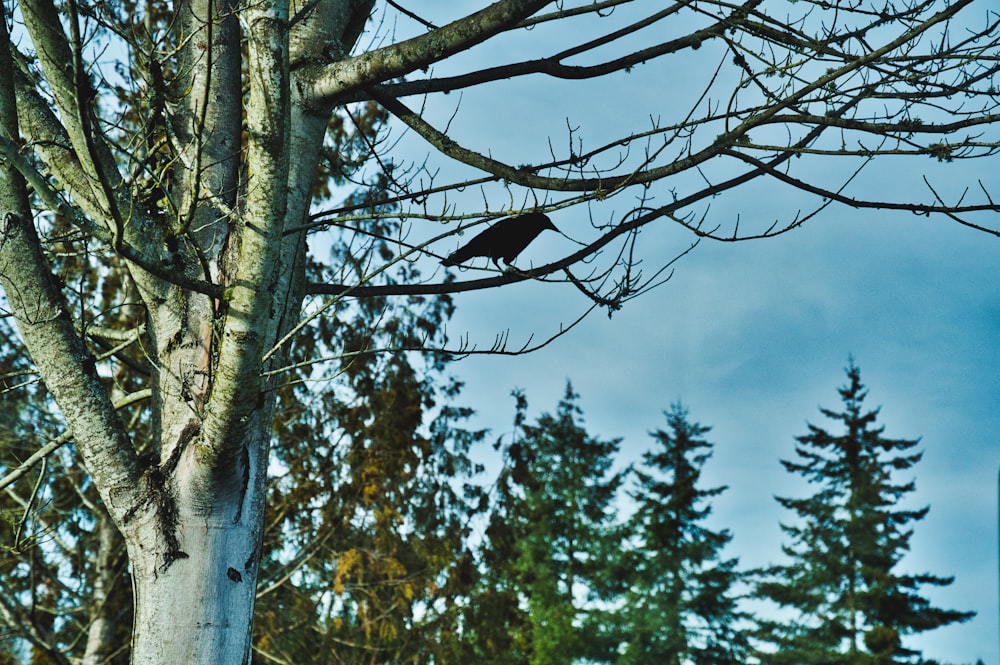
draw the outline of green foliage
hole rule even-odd
[[[278,428],[275,457],[284,470],[274,481],[268,498],[277,517],[265,536],[265,550],[271,554],[264,564],[257,622],[257,650],[293,662],[306,662],[317,648],[330,655],[331,662],[426,662],[454,631],[455,610],[452,600],[466,593],[467,578],[461,553],[468,533],[469,512],[478,504],[474,486],[463,492],[459,480],[473,471],[465,453],[479,435],[454,429],[451,424],[467,415],[460,409],[442,407],[426,429],[422,422],[434,405],[430,385],[422,381],[401,354],[369,372],[353,367],[352,378],[365,383],[368,394],[351,401],[324,394],[324,408],[304,409]]]
[[[844,411],[821,409],[823,415],[842,424],[843,434],[835,435],[810,424],[809,433],[797,438],[796,461],[781,461],[789,472],[800,475],[819,488],[808,498],[777,498],[780,504],[798,515],[795,523],[781,526],[791,542],[781,548],[792,562],[762,571],[756,594],[792,612],[792,620],[762,620],[760,637],[767,646],[761,662],[776,664],[891,663],[919,663],[919,652],[903,646],[902,637],[970,618],[974,613],[938,609],[918,594],[923,585],[946,586],[952,578],[900,573],[897,568],[910,546],[912,530],[908,525],[923,518],[929,509],[908,510],[895,507],[916,487],[912,480],[900,482],[895,476],[912,468],[923,454],[913,451],[920,441],[883,437],[884,428],[875,426],[879,410],[865,411],[862,406],[867,393],[860,379],[860,371],[852,361],[847,369],[848,384],[839,390]]]
[[[588,435],[582,426],[576,394],[569,385],[554,414],[544,413],[534,425],[526,422],[527,401],[522,393],[516,393],[516,439],[504,447],[505,465],[497,484],[496,506],[490,516],[482,558],[484,566],[481,582],[469,604],[470,648],[477,662],[548,664],[585,660],[606,663],[611,645],[604,637],[599,604],[612,598],[614,583],[608,573],[622,548],[623,533],[615,518],[615,500],[625,474],[610,471],[621,440],[602,441]]]
[[[652,432],[657,448],[644,454],[642,468],[636,472],[636,487],[632,494],[637,506],[629,527],[635,541],[626,569],[630,584],[621,613],[626,627],[624,648],[618,664],[650,663],[707,665],[744,662],[749,649],[741,624],[747,616],[738,609],[734,587],[741,578],[736,559],[722,559],[722,550],[733,538],[727,530],[714,531],[703,525],[712,510],[709,501],[727,488],[702,489],[699,485],[702,468],[711,456],[712,444],[702,438],[711,429],[689,421],[687,409],[676,403],[665,413],[668,429]]]
[[[471,410],[453,405],[461,385],[443,378],[447,360],[436,353],[404,352],[439,334],[452,306],[448,299],[415,299],[395,310],[382,301],[342,304],[294,343],[291,363],[327,356],[328,362],[297,365],[281,386],[274,433],[273,473],[256,619],[254,662],[550,664],[554,663],[747,663],[749,617],[734,590],[744,579],[735,559],[722,556],[731,534],[705,527],[713,499],[727,488],[701,488],[701,472],[712,455],[706,427],[689,420],[687,410],[675,403],[637,470],[613,471],[621,441],[597,439],[586,432],[577,394],[569,387],[554,411],[528,422],[526,398],[516,392],[515,437],[502,448],[504,464],[491,495],[479,487],[470,453],[483,434],[462,427]],[[811,497],[778,499],[800,519],[785,528],[790,564],[761,571],[755,593],[793,614],[792,620],[757,619],[762,663],[887,665],[919,662],[919,654],[905,646],[905,636],[969,618],[972,614],[936,608],[919,595],[921,586],[950,584],[950,578],[898,572],[915,523],[928,512],[898,507],[915,483],[895,478],[921,460],[914,440],[885,439],[875,411],[865,411],[860,372],[851,364],[841,411],[820,410],[845,428],[839,436],[813,425],[798,441],[795,460],[782,463],[818,488]],[[127,663],[131,605],[127,564],[118,538],[109,538],[97,498],[67,446],[0,499],[4,518],[0,569],[6,600],[23,618],[22,632],[7,632],[0,644],[0,662],[61,663],[81,650],[94,598],[103,597],[103,617],[111,619],[103,652],[111,663]],[[11,334],[0,350],[0,448],[8,470],[60,431],[58,421]],[[141,385],[142,355],[130,347],[119,350],[107,379],[124,389]],[[385,218],[371,218],[372,242],[364,247],[333,244],[333,252],[378,252],[393,228]],[[630,476],[636,511],[620,520],[615,508]],[[104,313],[104,323],[134,325],[127,307]],[[138,407],[131,418],[137,433],[149,426]],[[406,265],[390,280],[416,277]],[[25,511],[35,481],[40,479],[35,503]],[[128,287],[105,280],[111,294]]]

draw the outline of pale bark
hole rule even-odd
[[[90,472],[101,479],[99,487],[110,514],[118,520],[123,519],[135,497],[134,488],[140,472],[137,458],[109,396],[100,382],[93,357],[77,335],[58,283],[46,261],[34,226],[24,177],[7,162],[0,162],[0,234],[0,281],[22,336],[48,388],[61,408]],[[0,120],[4,140],[14,142],[19,135],[13,77],[6,28],[0,30],[0,72]]]
[[[400,76],[423,68],[469,48],[511,27],[547,5],[551,4],[551,0],[500,0],[481,10],[457,20],[430,33],[362,54],[347,61],[320,66],[315,74],[312,96],[323,103],[331,103],[337,96],[346,94],[362,86]]]
[[[250,622],[253,612],[259,555],[259,515],[246,514],[235,525],[230,515],[196,514],[178,516],[172,526],[177,538],[175,551],[156,551],[144,545],[144,536],[155,540],[164,527],[154,520],[134,527],[128,539],[136,601],[131,662],[138,664],[195,663],[247,663],[250,650]]]

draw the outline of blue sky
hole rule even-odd
[[[513,403],[508,394],[513,387],[525,389],[534,414],[553,409],[569,379],[580,394],[587,428],[596,436],[624,438],[622,456],[634,461],[651,443],[647,432],[664,426],[662,411],[678,399],[690,408],[692,419],[714,428],[708,437],[717,447],[705,470],[705,486],[728,485],[730,489],[715,501],[712,524],[734,532],[731,551],[747,567],[780,561],[778,521],[791,519],[773,500],[774,495],[802,496],[807,489],[779,465],[779,458],[793,458],[794,437],[807,432],[806,422],[838,430],[817,411],[820,406],[837,409],[848,355],[853,354],[869,390],[868,407],[881,407],[880,420],[890,438],[920,438],[924,459],[913,469],[918,489],[909,499],[912,506],[931,505],[930,515],[917,525],[904,570],[956,576],[954,585],[926,593],[939,606],[979,612],[968,624],[943,628],[911,642],[931,656],[952,662],[997,662],[997,492],[1000,373],[1000,294],[991,286],[997,263],[990,240],[973,232],[945,226],[922,229],[927,238],[903,251],[896,240],[907,233],[906,222],[853,220],[847,215],[834,215],[786,238],[739,245],[703,245],[682,262],[670,282],[630,304],[610,320],[599,313],[547,348],[523,357],[471,357],[451,369],[467,383],[463,398],[479,411],[474,423],[510,436]],[[509,326],[514,340],[554,326],[547,307],[561,295],[528,287],[517,292],[460,297],[452,330],[469,330],[485,344]],[[525,297],[532,300],[527,312],[511,318]]]
[[[580,394],[587,428],[600,437],[623,437],[623,461],[634,461],[650,444],[649,431],[664,426],[662,411],[678,399],[689,407],[692,419],[710,427],[716,453],[705,469],[705,486],[730,486],[714,503],[713,525],[733,531],[731,550],[747,568],[780,560],[779,520],[791,518],[774,502],[773,495],[799,495],[808,490],[783,470],[778,459],[793,457],[794,437],[806,432],[806,423],[835,427],[818,412],[820,406],[837,409],[848,356],[852,354],[870,391],[866,405],[880,408],[887,437],[920,438],[925,459],[913,469],[917,487],[910,504],[932,506],[928,517],[917,525],[904,570],[956,576],[953,586],[925,591],[937,606],[979,612],[969,623],[940,629],[909,641],[931,657],[954,663],[999,663],[997,486],[1000,463],[1000,306],[998,238],[940,219],[830,207],[803,227],[778,238],[733,244],[706,241],[678,263],[670,281],[611,316],[596,311],[578,327],[537,352],[521,357],[471,356],[450,369],[467,384],[462,401],[479,411],[473,424],[509,436],[513,414],[512,388],[525,390],[533,414],[554,409],[569,379]],[[519,164],[566,146],[566,127],[575,126],[588,145],[647,126],[651,115],[673,120],[719,58],[707,46],[693,58],[653,63],[602,81],[566,82],[537,78],[511,81],[410,104],[426,104],[426,118],[466,146]],[[589,306],[585,298],[570,285],[520,284],[497,291],[460,294],[449,333],[485,348],[508,329],[512,346],[553,333]],[[939,164],[929,159],[879,160],[852,185],[855,192],[927,200],[924,174],[942,191],[955,196],[978,181],[1000,194],[1000,173],[993,158],[977,163]],[[765,227],[817,202],[773,183],[752,186],[697,210],[720,223]],[[505,59],[547,55],[577,33],[535,29],[435,68],[438,75],[473,69]],[[649,270],[686,248],[693,238],[666,221],[645,231],[639,241]],[[551,216],[568,237],[580,241],[593,237],[588,215],[622,215],[632,202],[622,196],[601,208],[570,207]],[[549,262],[576,249],[570,239],[548,232],[523,254],[519,266]],[[449,196],[460,212],[506,205],[508,193],[499,188]],[[811,178],[831,183],[854,166],[829,158],[796,166]],[[434,152],[415,136],[403,135],[396,152],[418,162]],[[652,190],[661,200],[696,183],[681,177]],[[431,159],[442,183],[464,171],[436,155]],[[446,253],[461,241],[449,238],[440,251]],[[480,272],[462,272],[458,279],[479,277]],[[443,3],[437,21],[455,3]]]

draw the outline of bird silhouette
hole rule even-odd
[[[489,257],[498,268],[500,258],[508,265],[545,229],[558,230],[545,214],[537,212],[517,216],[503,219],[478,234],[467,243],[443,260],[442,264],[446,266],[458,265],[474,257],[480,256]]]

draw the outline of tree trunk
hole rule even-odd
[[[176,444],[175,456],[162,462],[142,478],[143,504],[134,515],[126,516],[123,532],[131,562],[135,608],[132,641],[132,665],[245,665],[250,659],[255,593],[260,560],[266,463],[273,406],[268,404],[252,411],[245,424],[249,431],[236,458],[224,456],[208,467],[203,459],[214,451],[211,443],[197,434]]]
[[[160,519],[153,519],[135,529],[127,539],[134,581],[135,607],[131,662],[135,665],[192,664],[243,665],[249,662],[261,531],[259,520],[242,516],[237,520],[217,513],[209,516],[187,515],[178,518],[174,528],[177,541],[150,548],[149,543],[164,543]]]

